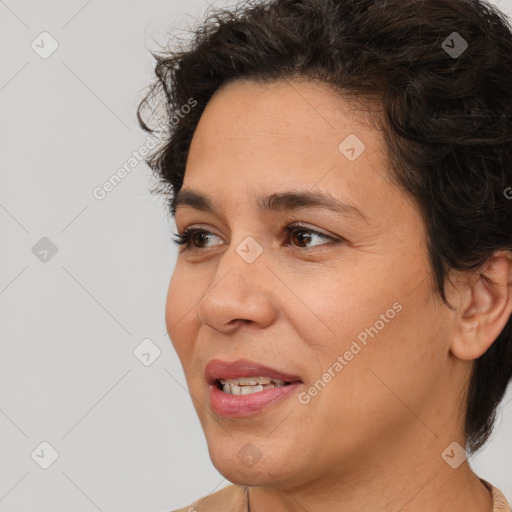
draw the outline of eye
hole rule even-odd
[[[307,246],[315,237],[324,241],[331,241],[336,244],[344,240],[338,239],[298,223],[294,223],[285,227],[284,231],[287,237],[291,240],[292,244],[285,244],[289,247],[294,245],[299,249],[307,250],[318,245],[327,245],[325,244],[315,244],[311,246]],[[198,228],[187,228],[181,233],[173,233],[174,238],[171,240],[177,245],[183,245],[184,247],[181,252],[189,250],[200,250],[208,247],[206,245],[210,239],[216,235],[210,231]]]
[[[305,247],[300,244],[307,244],[311,242],[315,237],[322,240],[327,241],[331,241],[335,242],[340,241],[328,235],[307,227],[301,224],[296,223],[290,225],[285,228],[285,231],[290,238],[294,245],[300,249],[308,249],[309,247]],[[326,245],[324,244],[316,244],[310,247],[314,247],[317,245]]]
[[[205,247],[202,244],[202,243],[209,240],[212,236],[216,236],[211,232],[207,230],[196,228],[188,228],[184,230],[183,234],[177,233],[173,233],[172,241],[177,245],[183,245],[184,247],[181,252],[192,249],[201,249]],[[193,244],[197,239],[199,242],[199,246],[193,245]]]

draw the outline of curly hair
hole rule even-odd
[[[202,112],[216,90],[237,78],[266,82],[300,77],[329,85],[340,94],[379,102],[393,181],[407,191],[419,204],[427,230],[427,242],[432,274],[438,293],[449,308],[444,288],[449,269],[477,271],[496,250],[512,250],[512,202],[505,192],[512,184],[512,29],[506,17],[495,7],[481,0],[248,0],[231,9],[215,9],[199,25],[191,29],[192,37],[183,48],[152,54],[156,61],[155,78],[136,112],[140,126],[149,133],[156,131],[144,121],[144,111],[156,112],[151,105],[163,92],[167,135],[162,144],[146,160],[159,181],[151,193],[165,194],[170,212],[174,218],[174,196],[182,188],[189,146]],[[498,408],[512,376],[512,317],[489,349],[474,362],[471,377],[461,404],[467,448],[471,454],[483,446],[492,432]]]

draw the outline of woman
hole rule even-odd
[[[163,145],[147,159],[160,180],[154,191],[167,193],[180,250],[169,288],[166,313],[167,330],[183,367],[214,465],[233,485],[198,500],[181,511],[437,511],[494,512],[510,510],[503,493],[473,472],[466,458],[484,445],[492,430],[496,409],[503,397],[512,374],[512,31],[498,10],[478,0],[275,0],[247,3],[233,11],[218,11],[196,30],[193,44],[157,58],[156,82],[139,108],[139,122],[148,130],[143,111],[163,92],[170,132]]]

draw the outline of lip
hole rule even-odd
[[[206,381],[210,384],[216,384],[217,379],[221,378],[226,379],[230,379],[257,376],[264,376],[285,381],[285,382],[294,383],[298,381],[302,382],[299,376],[283,372],[265,365],[260,364],[256,362],[245,359],[241,359],[231,362],[224,361],[217,359],[213,359],[206,364],[205,373]]]
[[[256,414],[269,407],[273,404],[290,396],[302,386],[302,382],[296,382],[285,386],[273,388],[246,395],[232,395],[224,392],[217,388],[216,384],[209,384],[209,398],[211,407],[217,415],[227,418],[237,418]]]
[[[299,376],[283,372],[255,362],[244,359],[230,362],[214,359],[207,364],[205,371],[206,380],[209,386],[209,398],[211,409],[220,416],[228,418],[235,418],[252,415],[260,412],[276,402],[288,397],[304,384]],[[246,395],[232,395],[224,392],[217,387],[217,379],[222,378],[226,379],[248,377],[252,376],[264,376],[285,381],[291,383],[284,386],[269,389]]]

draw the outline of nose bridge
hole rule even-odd
[[[243,237],[227,248],[220,258],[214,280],[211,286],[211,290],[220,286],[225,286],[236,295],[240,293],[245,294],[251,294],[258,290],[264,293],[260,286],[264,283],[261,278],[265,267],[265,262],[263,245],[258,242],[253,236],[249,235]]]
[[[227,269],[239,273],[241,278],[254,276],[254,273],[260,274],[265,265],[264,233],[254,224],[253,229],[249,229],[245,225],[245,229],[233,230],[230,244],[228,248],[224,250],[218,266],[216,280],[218,276],[224,275]]]
[[[213,281],[207,291],[197,305],[197,312],[200,321],[218,330],[222,330],[228,324],[238,319],[248,320],[259,323],[268,323],[273,316],[273,308],[270,296],[271,290],[266,287],[263,275],[266,269],[263,246],[253,236],[247,236],[237,243],[230,245],[220,258]]]

